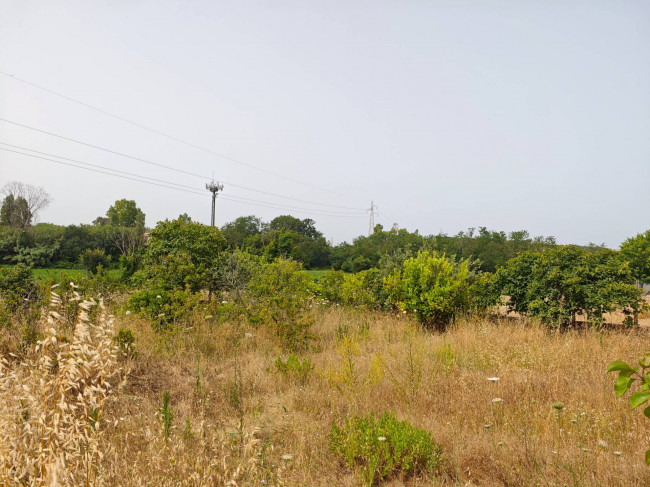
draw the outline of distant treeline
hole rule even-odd
[[[279,257],[292,258],[302,263],[306,269],[325,268],[355,272],[378,267],[390,264],[392,260],[401,262],[421,250],[438,251],[459,260],[471,259],[478,270],[493,272],[512,258],[525,251],[537,251],[553,247],[557,244],[553,237],[531,237],[526,230],[508,233],[488,230],[484,226],[453,235],[440,234],[426,236],[403,229],[392,229],[386,232],[380,224],[376,226],[372,235],[356,237],[352,243],[344,242],[334,246],[330,245],[311,219],[300,219],[284,214],[266,223],[256,216],[240,217],[222,226],[220,230],[229,248],[245,250],[249,253],[265,257],[270,260]],[[23,228],[0,224],[0,262],[4,264],[23,263],[36,267],[75,267],[79,265],[81,256],[87,249],[100,249],[115,264],[137,247],[147,230],[142,216],[140,221],[129,221],[127,225],[121,225],[119,219],[115,224],[99,218],[90,225],[71,225],[65,226],[43,223]],[[187,215],[181,215],[180,220],[191,221]]]

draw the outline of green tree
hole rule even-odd
[[[251,243],[250,237],[261,234],[264,228],[262,221],[257,217],[251,215],[240,217],[231,222],[227,223],[220,228],[229,245],[232,249],[237,248],[245,249],[247,247],[246,243]]]
[[[106,255],[103,249],[86,249],[81,253],[79,261],[86,271],[91,274],[95,274],[100,267],[105,269],[110,263],[111,259],[110,255]]]
[[[21,196],[14,196],[14,194],[8,194],[3,201],[2,206],[0,209],[0,224],[12,227],[24,229],[28,228],[30,226],[32,219],[32,213],[29,208],[28,202]]]
[[[3,203],[3,209],[6,205],[5,211],[0,211],[0,218],[4,219],[7,218],[7,224],[19,228],[26,230],[37,216],[43,210],[50,204],[51,200],[49,195],[43,188],[14,181],[4,185],[1,191],[5,196]]]
[[[508,296],[508,310],[537,317],[543,321],[557,326],[576,323],[578,315],[586,315],[591,323],[602,323],[604,314],[621,308],[627,315],[642,306],[640,291],[634,285],[634,280],[627,265],[621,262],[615,251],[600,251],[595,253],[576,246],[559,246],[543,252],[526,252],[511,260],[502,268],[497,271],[494,285],[500,294]]]
[[[208,288],[210,273],[212,265],[226,245],[225,239],[217,228],[208,226],[193,222],[186,223],[180,219],[171,221],[167,220],[161,222],[150,232],[149,239],[143,254],[143,268],[134,275],[135,280],[148,286],[163,289],[169,289],[189,287],[191,291],[196,292],[202,289]]]
[[[629,238],[621,245],[621,257],[628,262],[632,276],[642,282],[650,282],[650,229],[645,232],[637,235],[637,236]]]
[[[116,201],[108,210],[106,214],[108,220],[108,224],[123,227],[133,227],[137,225],[145,226],[145,215],[140,208],[138,208],[134,200],[121,199]]]

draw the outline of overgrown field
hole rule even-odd
[[[378,267],[354,273],[335,271],[309,275],[296,260],[226,248],[219,229],[181,220],[159,222],[144,245],[125,248],[117,277],[104,270],[108,259],[102,250],[85,250],[82,257],[88,276],[36,279],[31,268],[22,264],[0,269],[0,486],[84,485],[89,486],[329,486],[428,485],[449,486],[650,486],[647,422],[650,411],[650,358],[647,327],[634,326],[648,309],[627,261],[615,252],[567,246],[520,254],[493,273],[478,272],[475,262],[429,251],[385,253]],[[493,315],[504,294],[517,318]],[[619,326],[605,326],[617,310]]]
[[[442,457],[432,470],[418,469],[414,475],[388,475],[381,485],[560,485],[649,486],[650,471],[643,461],[643,451],[648,443],[648,421],[613,394],[614,375],[605,373],[608,362],[619,359],[635,362],[647,349],[648,338],[643,329],[552,331],[535,323],[470,319],[459,321],[444,333],[427,332],[407,315],[358,311],[336,307],[317,307],[312,331],[316,338],[311,349],[292,356],[282,351],[271,329],[217,318],[197,310],[189,326],[164,333],[154,331],[149,321],[124,311],[118,299],[113,330],[129,328],[135,338],[134,344],[122,333],[122,349],[130,353],[115,356],[116,375],[106,380],[114,387],[98,418],[97,449],[100,453],[78,472],[78,485],[85,485],[85,472],[90,470],[94,485],[299,485],[363,485],[363,465],[347,466],[331,445],[332,425],[342,426],[346,418],[391,412],[398,418],[430,432],[442,449]],[[10,409],[0,408],[3,429],[17,422]],[[65,328],[55,333],[61,341]]]

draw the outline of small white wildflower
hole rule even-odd
[[[500,398],[494,398],[493,400],[492,398],[492,403],[498,403],[502,402],[502,399]]]
[[[289,461],[293,459],[293,456],[290,454],[284,454],[283,453],[282,458],[285,461]]]
[[[384,436],[379,436],[378,439],[378,441],[386,441],[386,437]]]
[[[127,316],[131,314],[131,311],[129,310],[127,310],[125,314],[127,315]]]
[[[225,300],[224,300],[220,303],[222,304],[226,304],[229,302]]]
[[[605,449],[609,446],[608,445],[607,442],[601,439],[601,440],[598,441],[599,446]]]
[[[405,310],[404,309],[403,314],[407,314],[407,311]]]
[[[622,454],[622,452],[620,451],[615,451],[612,453],[616,456],[621,456]]]
[[[213,318],[213,315],[206,315],[205,317],[206,319],[210,319]]]
[[[161,295],[157,295],[156,298],[158,299],[162,299],[162,296]]]
[[[500,380],[500,378],[498,377],[488,377],[487,380],[492,382],[496,382]]]

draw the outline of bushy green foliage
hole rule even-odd
[[[633,277],[643,282],[650,282],[650,229],[645,232],[637,235],[637,236],[629,238],[621,245],[621,257],[628,262]]]
[[[318,279],[318,290],[321,297],[329,302],[336,303],[342,302],[342,289],[345,278],[345,273],[342,271],[333,271],[328,272]]]
[[[158,331],[166,330],[170,328],[175,324],[186,323],[199,301],[199,296],[193,293],[188,289],[182,290],[178,289],[168,290],[162,289],[156,290],[144,289],[136,292],[130,296],[127,302],[127,308],[131,311],[136,312],[150,319],[153,327]]]
[[[131,329],[125,328],[121,328],[113,339],[120,351],[124,356],[133,357],[137,354],[135,346],[135,336]]]
[[[537,317],[545,322],[554,325],[562,325],[576,322],[577,315],[585,313],[588,317],[589,322],[597,324],[602,323],[604,314],[621,308],[627,315],[642,307],[641,291],[634,286],[634,280],[627,265],[622,263],[614,251],[604,250],[597,252],[590,252],[576,246],[559,246],[543,252],[527,252],[513,259],[497,272],[495,285],[501,294],[509,296],[508,310]]]
[[[402,268],[395,271],[386,281],[390,299],[404,310],[412,311],[425,326],[433,326],[443,329],[448,324],[459,314],[469,309],[469,267],[466,261],[458,263],[452,261],[443,255],[423,251],[403,263]]]
[[[372,235],[355,238],[352,244],[344,242],[331,249],[330,256],[330,265],[335,269],[341,269],[351,273],[375,267],[384,270],[381,260],[392,261],[392,268],[399,266],[401,262],[422,250],[433,251],[451,256],[455,256],[457,260],[466,260],[477,261],[479,270],[485,272],[493,272],[512,258],[527,250],[538,251],[552,247],[556,244],[554,237],[531,237],[525,230],[510,233],[491,231],[484,227],[480,227],[477,232],[474,227],[452,236],[443,234],[424,236],[416,232],[409,232],[405,229],[393,229],[386,231],[378,224]]]
[[[631,389],[634,383],[638,381],[639,390],[631,395],[630,400],[630,407],[634,409],[647,403],[650,399],[650,351],[641,358],[638,367],[633,367],[623,361],[615,361],[609,364],[608,368],[608,372],[618,372],[618,377],[614,387],[617,397],[622,397],[627,391]],[[647,465],[650,465],[650,449],[645,451],[645,460]],[[650,406],[646,406],[644,410],[644,415],[650,419]]]
[[[268,223],[262,222],[259,218],[252,216],[241,217],[224,225],[222,231],[227,240],[229,247],[233,250],[237,248],[253,254],[263,256],[266,260],[271,261],[277,258],[288,258],[299,261],[307,268],[323,267],[327,266],[330,247],[320,231],[316,230],[314,221],[310,219],[301,220],[289,215],[280,215]]]
[[[297,382],[303,385],[307,383],[308,378],[310,374],[314,369],[314,365],[309,358],[300,359],[300,357],[294,354],[290,354],[284,362],[282,357],[278,357],[274,363],[276,370],[286,378]]]
[[[138,225],[144,226],[145,222],[145,215],[140,208],[138,208],[134,200],[121,199],[116,201],[108,210],[106,214],[106,221],[99,219],[98,223],[103,223],[119,227],[134,227]]]
[[[398,475],[413,475],[421,471],[432,473],[440,462],[442,448],[434,440],[430,432],[416,428],[406,421],[399,421],[393,413],[385,413],[376,418],[373,412],[366,416],[347,418],[342,426],[333,424],[330,435],[330,448],[333,453],[342,459],[346,466],[360,470],[363,484],[367,486],[375,485],[383,479]]]
[[[86,249],[81,254],[79,260],[80,263],[86,271],[92,274],[96,273],[99,267],[106,268],[109,266],[111,259],[110,255],[106,255],[104,249]]]
[[[300,264],[292,260],[279,258],[271,263],[260,265],[249,281],[247,296],[247,306],[249,318],[253,324],[260,324],[272,325],[286,350],[297,350],[305,348],[312,336],[309,330],[314,321],[314,317],[308,306],[313,296],[312,285],[313,281],[307,272],[303,270]]]
[[[0,208],[0,225],[4,225],[19,228],[25,229],[29,227],[31,223],[33,215],[30,209],[28,201],[24,197],[10,193],[4,199]]]
[[[363,306],[371,308],[382,308],[385,304],[388,298],[388,294],[385,288],[381,272],[377,269],[373,268],[359,272],[355,274],[346,274],[341,289],[341,299],[346,304],[356,306]]]
[[[184,221],[180,220],[159,222],[155,229],[151,231],[143,256],[143,268],[133,276],[133,280],[136,285],[152,288],[165,289],[183,289],[187,287],[193,292],[197,292],[208,287],[210,270],[214,261],[225,246],[225,240],[217,228],[207,226],[197,223]]]
[[[32,302],[38,299],[39,291],[32,274],[32,269],[22,264],[18,264],[8,268],[0,268],[0,298],[2,307],[11,312],[14,312],[20,308],[25,308]]]
[[[496,283],[496,275],[492,273],[480,273],[474,280],[470,286],[469,290],[470,302],[470,308],[476,313],[481,314],[501,303],[501,299],[500,290]]]
[[[232,252],[222,252],[214,262],[210,269],[208,278],[210,290],[220,292],[227,292],[237,303],[241,303],[242,299],[242,293],[246,290],[251,279],[261,266],[265,264],[262,258],[238,249],[236,249]]]

